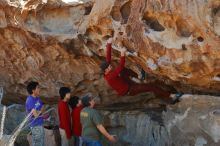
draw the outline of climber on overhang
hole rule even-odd
[[[133,79],[138,80],[138,76],[135,72],[130,69],[124,67],[125,65],[125,56],[127,49],[124,47],[120,50],[121,54],[120,63],[113,71],[111,64],[111,58],[112,42],[112,38],[109,38],[107,42],[106,49],[106,60],[101,63],[100,67],[103,73],[105,79],[110,86],[117,92],[119,96],[126,96],[124,95],[134,96],[141,93],[148,92],[153,92],[156,96],[157,97],[163,99],[166,103],[173,104],[174,104],[179,101],[179,98],[183,95],[182,93],[178,93],[174,95],[171,96],[171,92],[166,91],[160,88],[156,85],[152,83],[137,83],[133,81]],[[142,76],[144,75],[142,72]],[[144,80],[144,77],[140,77],[143,78]]]

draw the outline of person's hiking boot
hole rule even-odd
[[[171,104],[175,104],[180,101],[180,99],[179,101],[180,97],[185,93],[179,92],[175,94],[171,103]]]

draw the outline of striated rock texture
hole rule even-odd
[[[5,87],[7,93],[5,97],[19,97],[21,100],[27,94],[25,88],[27,84],[31,79],[40,82],[42,90],[42,96],[47,97],[51,97],[58,96],[58,90],[62,85],[70,86],[74,94],[79,95],[87,92],[91,92],[101,97],[101,102],[112,103],[117,102],[117,96],[105,83],[103,79],[100,75],[99,66],[100,62],[104,59],[104,50],[106,42],[110,35],[114,37],[114,47],[120,50],[119,44],[122,43],[128,50],[137,52],[139,56],[133,56],[127,57],[127,66],[131,68],[138,73],[140,72],[140,65],[147,73],[147,80],[151,81],[155,79],[162,81],[184,92],[199,93],[219,94],[220,84],[220,38],[220,0],[214,0],[133,0],[24,0],[0,0],[0,78],[1,86]],[[113,62],[117,63],[119,56],[118,51],[114,51]]]
[[[185,95],[182,99],[180,103],[174,106],[168,106],[166,111],[155,110],[148,110],[146,109],[142,111],[112,112],[105,112],[106,121],[106,125],[109,125],[110,132],[115,134],[119,136],[119,143],[121,142],[120,146],[126,145],[127,146],[203,146],[207,145],[212,146],[216,146],[220,145],[220,136],[219,132],[220,128],[220,112],[219,97],[210,96]]]

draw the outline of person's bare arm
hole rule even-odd
[[[43,112],[39,111],[35,110],[37,109],[32,109],[32,115],[33,113],[34,117],[37,117]]]
[[[42,112],[40,113],[44,113],[46,111],[47,107],[44,105],[43,105],[40,111]]]
[[[127,49],[126,48],[122,48],[121,51],[121,56],[125,56],[125,55],[127,51]]]
[[[102,124],[98,124],[100,125],[97,125],[98,130],[110,141],[112,142],[116,142],[116,140],[114,136],[109,134],[105,128]]]
[[[33,112],[34,117],[37,117],[41,114],[45,112],[45,110],[46,110],[44,106],[43,105],[40,111],[39,111],[35,109],[32,109],[32,114]]]

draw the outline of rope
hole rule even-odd
[[[2,118],[1,121],[0,134],[0,139],[2,139],[3,135],[4,126],[6,114],[6,109],[7,109],[5,105],[3,108]]]
[[[4,92],[4,90],[2,86],[0,88],[0,104],[1,104]]]
[[[6,106],[3,106],[3,110],[1,122],[0,133],[0,139],[2,139],[3,135],[4,124],[5,120],[6,110]],[[4,90],[2,86],[0,88],[0,105],[2,100],[4,94]]]
[[[13,133],[8,142],[9,143],[4,146],[13,146],[14,143],[16,139],[20,132],[24,130],[26,128],[30,126],[35,119],[36,121],[36,118],[41,117],[45,114],[53,110],[55,110],[55,108],[51,108],[41,114],[41,116],[39,116],[35,117],[33,121],[27,125],[25,127],[25,125],[31,117],[32,116],[33,116],[32,112],[29,113],[18,127],[16,127]]]
[[[33,118],[35,119],[31,122],[23,128],[21,129],[23,130],[27,128],[28,126],[29,128],[32,123],[33,122],[35,122],[33,121],[37,118],[40,117],[44,117],[42,116],[49,112],[53,110],[55,110],[55,108],[51,108],[49,109],[43,113],[41,114],[43,115]]]
[[[32,115],[33,115],[31,111],[25,118],[15,131],[10,138],[8,142],[9,143],[4,146],[13,146],[16,139],[20,132],[21,132],[22,128]]]

